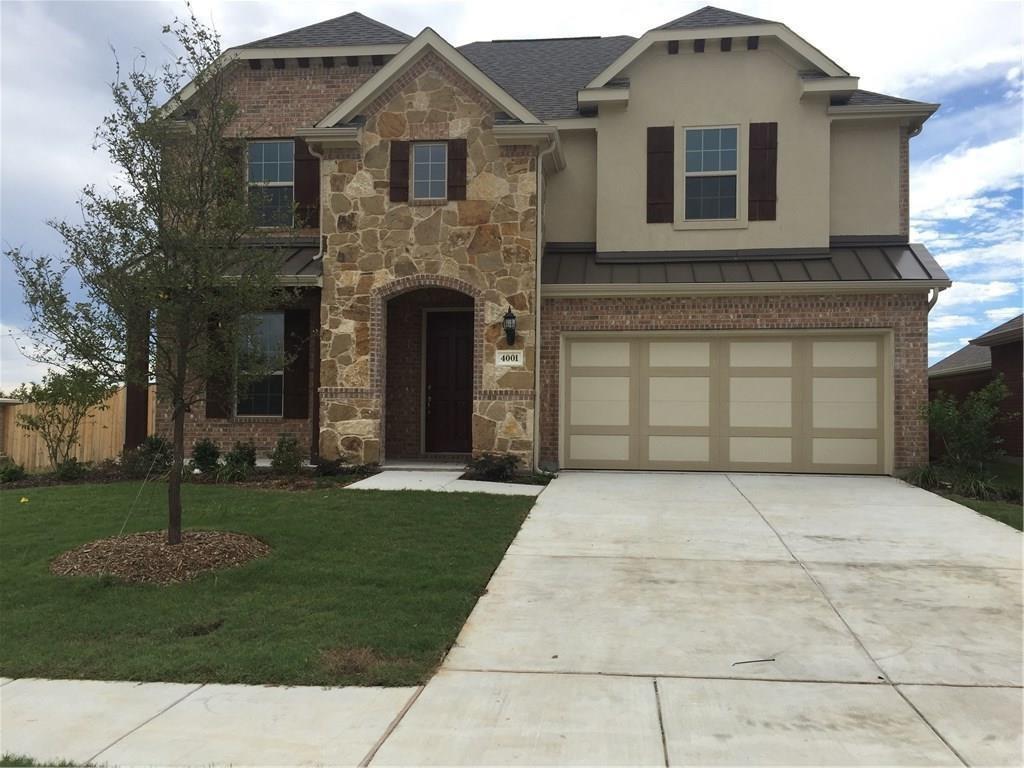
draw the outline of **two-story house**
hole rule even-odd
[[[783,24],[707,7],[634,37],[499,40],[454,47],[428,27],[415,38],[355,13],[231,49],[224,57],[240,112],[238,131],[249,138],[248,183],[260,187],[269,245],[280,253],[282,282],[302,292],[303,303],[260,318],[267,345],[289,351],[288,368],[241,392],[213,391],[188,421],[189,439],[253,440],[266,452],[280,433],[296,434],[313,455],[365,463],[510,451],[539,467],[889,473],[927,461],[927,316],[948,279],[923,246],[908,243],[908,143],[938,106],[860,90],[858,79]]]

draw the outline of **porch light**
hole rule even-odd
[[[508,345],[514,344],[516,337],[517,318],[512,311],[510,305],[508,310],[503,317],[502,324]]]

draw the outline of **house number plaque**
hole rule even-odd
[[[523,366],[523,350],[498,350],[496,353],[496,365],[500,367],[519,367]]]

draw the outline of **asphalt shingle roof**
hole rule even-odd
[[[928,368],[928,375],[932,376],[953,373],[965,368],[971,369],[991,367],[991,352],[989,348],[972,344],[969,344]]]
[[[1024,333],[1024,315],[1019,315],[990,330],[976,339],[972,340],[971,344],[981,344],[983,345],[992,340],[998,340],[998,338],[1012,331],[1016,331]]]
[[[775,23],[769,20],[758,18],[710,6],[706,6],[698,10],[664,24],[657,28],[662,30],[673,29],[696,29],[723,26],[750,25],[754,24]]]
[[[840,102],[840,105],[847,106],[880,106],[903,105],[923,105],[925,102],[916,101],[874,92],[858,89],[853,91],[847,100]]]
[[[471,43],[457,49],[470,61],[541,120],[577,117],[577,92],[634,43],[636,38],[628,36],[524,40],[501,40]]]
[[[352,12],[345,15],[245,44],[245,48],[329,47],[342,46],[404,44],[412,39],[409,35],[357,12]]]

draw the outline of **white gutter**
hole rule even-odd
[[[535,370],[534,402],[533,453],[533,470],[539,470],[540,448],[541,381],[540,371],[541,367],[541,304],[543,241],[543,212],[544,200],[543,196],[544,180],[543,163],[545,156],[551,155],[556,162],[561,153],[559,133],[555,130],[550,136],[548,147],[537,154],[537,203],[535,251],[536,255],[535,261],[536,273],[534,326],[535,348],[534,366]]]

